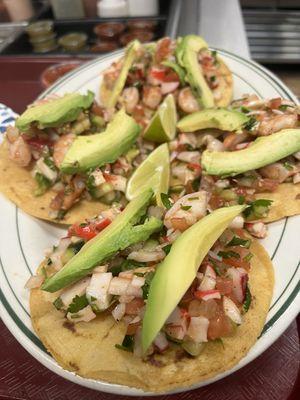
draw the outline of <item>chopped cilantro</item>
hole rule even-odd
[[[167,194],[163,193],[161,193],[160,196],[161,196],[161,200],[163,204],[166,209],[170,209],[172,206],[172,204]]]
[[[279,110],[284,111],[286,111],[289,106],[287,105],[281,105],[277,108],[279,108]]]
[[[193,201],[195,200],[199,200],[199,197],[195,196],[196,197],[189,197],[188,200]]]
[[[248,249],[249,248],[251,244],[251,240],[249,239],[243,239],[237,236],[234,236],[226,245],[226,247],[233,246],[240,246]]]
[[[181,205],[181,209],[185,211],[187,211],[191,209],[191,206],[185,206]]]
[[[253,256],[253,255],[250,251],[243,259],[244,261],[249,262]]]
[[[248,284],[246,288],[245,300],[243,304],[244,313],[245,311],[246,313],[249,309],[251,304],[252,298],[252,297]]]
[[[184,186],[182,185],[177,185],[170,187],[169,192],[170,194],[175,193],[180,193],[183,189],[184,191]]]
[[[245,217],[249,220],[251,220],[261,218],[266,216],[269,210],[270,205],[272,204],[272,200],[266,199],[259,199],[250,203],[243,213]]]
[[[51,170],[56,171],[56,169],[53,159],[50,157],[45,157],[44,160],[44,162]]]
[[[169,254],[170,250],[171,250],[172,244],[169,244],[161,248],[163,249],[163,251],[167,254],[165,255]]]
[[[197,178],[192,181],[192,186],[193,190],[197,191],[199,189],[200,181],[200,177]]]
[[[250,109],[244,106],[240,106],[242,107],[240,108],[242,113],[249,113],[250,111]]]
[[[254,117],[250,117],[250,119],[244,124],[244,128],[245,130],[250,131],[254,130],[254,129],[258,122],[257,121]]]
[[[294,170],[293,169],[293,165],[287,161],[285,162],[283,163],[285,164],[283,164],[286,169],[290,171]]]
[[[85,294],[81,296],[76,295],[73,299],[67,310],[67,312],[74,313],[76,313],[87,306],[89,304]]]
[[[56,219],[59,220],[63,219],[67,211],[68,210],[62,210],[62,209],[58,211]]]
[[[236,252],[230,250],[228,251],[220,251],[218,252],[218,256],[219,256],[225,259],[232,258],[240,258],[240,255]]]
[[[210,77],[210,82],[215,82],[216,80],[216,75],[215,77],[214,75]]]
[[[134,340],[134,336],[132,335],[125,335],[125,336],[121,345],[119,344],[115,344],[115,347],[121,350],[127,351],[129,352],[133,352]]]
[[[154,276],[154,271],[152,271],[147,274],[145,278],[145,282],[142,288],[143,294],[143,299],[147,299],[148,297],[149,290],[151,282]]]
[[[42,174],[38,172],[37,172],[34,177],[38,185],[39,186],[35,189],[34,194],[36,196],[40,196],[44,194],[52,184],[52,182]]]
[[[245,203],[245,196],[241,195],[239,197],[238,195],[238,200],[237,200],[239,205],[241,205]]]
[[[59,310],[63,307],[63,303],[60,297],[58,297],[54,302],[53,300],[53,304],[57,310]]]
[[[212,264],[215,271],[218,276],[221,276],[221,272],[219,267],[215,261],[210,257],[210,263]]]

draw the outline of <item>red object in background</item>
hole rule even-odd
[[[299,368],[300,356],[299,342],[300,322],[298,317],[298,328],[295,320],[283,335],[265,352],[250,364],[228,377],[208,386],[189,392],[168,396],[148,397],[154,400],[285,400],[299,400],[300,382]],[[132,397],[111,395],[84,388],[63,379],[45,368],[22,348],[0,320],[0,400],[118,400],[132,400]],[[35,99],[42,90],[40,76],[46,68],[60,61],[70,60],[70,58],[45,58],[1,57],[0,62],[0,101],[19,113],[23,111],[25,107]],[[141,400],[145,397],[140,396],[134,399]]]
[[[250,364],[230,376],[203,388],[183,393],[167,396],[148,397],[149,400],[228,400],[294,400],[299,399],[299,377],[297,381],[297,374],[299,370],[299,360],[300,356],[299,339],[296,322],[295,320],[283,335],[265,352]],[[146,398],[141,396],[135,397],[113,395],[91,390],[72,383],[62,378],[48,370],[24,350],[13,337],[0,320],[0,334],[1,338],[0,355],[0,400],[128,400],[141,400]]]
[[[44,71],[41,76],[41,81],[44,88],[47,88],[53,84],[53,83],[64,75],[81,65],[82,63],[78,61],[74,62],[68,62],[52,65],[45,70]]]

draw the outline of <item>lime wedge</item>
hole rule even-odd
[[[170,172],[169,163],[169,152],[168,145],[165,143],[156,148],[138,167],[128,181],[126,192],[126,199],[131,200],[148,188],[152,188],[155,194],[157,205],[162,206],[160,193],[168,193]]]
[[[174,98],[172,94],[169,94],[164,100],[154,115],[145,131],[143,136],[145,139],[159,143],[163,143],[171,140],[174,138],[176,131],[177,116],[176,111],[176,106]]]

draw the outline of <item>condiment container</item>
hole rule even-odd
[[[146,31],[142,31],[136,30],[137,31],[133,31],[123,34],[120,38],[120,43],[124,46],[125,46],[130,42],[135,39],[136,39],[143,43],[148,42],[149,42],[153,39],[154,35],[153,32]]]
[[[53,21],[49,20],[42,20],[32,23],[26,28],[26,32],[27,32],[31,39],[43,37],[43,38],[51,36],[53,33]]]
[[[88,38],[86,34],[81,32],[73,32],[64,35],[60,37],[58,41],[59,45],[63,47],[66,51],[72,52],[76,52],[82,50],[83,50],[86,45],[87,39]]]
[[[94,28],[94,32],[99,38],[107,40],[117,40],[120,35],[125,29],[125,24],[120,22],[109,22],[105,23],[97,24]]]
[[[119,47],[117,42],[113,41],[99,41],[94,45],[90,47],[90,51],[94,53],[105,53],[110,52],[115,50]]]
[[[82,5],[82,0],[51,0],[51,3],[56,20],[57,19],[62,19],[83,18],[85,16],[83,4]]]
[[[142,19],[136,19],[132,20],[129,20],[127,23],[128,29],[131,31],[141,30],[142,31],[154,31],[157,25],[157,22],[152,20]]]
[[[54,82],[67,73],[81,65],[81,62],[76,61],[74,62],[67,62],[53,65],[49,67],[42,73],[41,78],[42,85],[46,88],[53,84]]]
[[[123,0],[99,0],[97,4],[97,13],[99,17],[121,17],[128,16],[128,10],[127,1]]]
[[[158,0],[128,0],[129,15],[132,16],[153,16],[158,15],[159,11],[158,2]]]

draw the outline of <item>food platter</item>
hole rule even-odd
[[[48,368],[67,379],[84,386],[105,392],[128,395],[140,395],[145,393],[140,390],[123,386],[82,378],[61,368],[46,351],[32,329],[29,313],[28,292],[24,287],[24,283],[34,272],[42,257],[41,249],[45,249],[55,243],[59,237],[63,236],[64,229],[31,217],[25,214],[10,202],[1,197],[0,204],[2,218],[0,232],[0,305],[1,317],[16,339],[38,360]],[[244,359],[232,369],[221,374],[212,379],[184,390],[195,388],[210,383],[230,374],[250,362],[270,346],[283,332],[296,316],[300,309],[300,276],[299,261],[300,251],[296,240],[299,229],[300,216],[287,218],[269,225],[269,236],[262,241],[273,261],[275,272],[275,287],[273,299],[263,332],[255,345]],[[238,98],[247,93],[256,93],[259,97],[270,98],[282,97],[297,102],[295,97],[278,78],[262,67],[255,63],[241,58],[228,52],[216,49],[232,71],[234,80],[234,98]],[[90,62],[80,67],[63,78],[41,95],[43,97],[53,93],[60,94],[77,91],[84,93],[89,89],[98,94],[101,78],[101,72],[120,56],[122,52],[117,52]],[[9,110],[0,110],[0,114],[4,112],[10,114]]]

